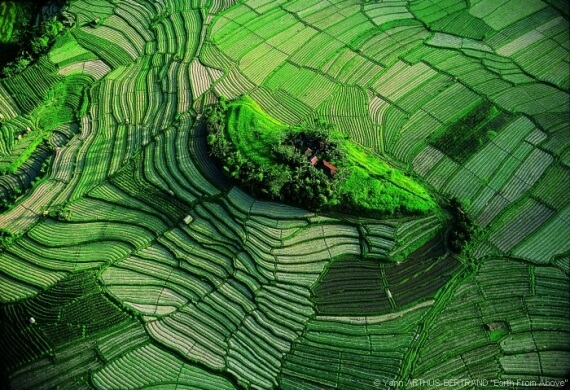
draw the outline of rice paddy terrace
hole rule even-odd
[[[564,386],[570,374],[570,146],[569,5],[562,0],[355,0],[143,1],[71,0],[63,13],[75,24],[58,37],[50,52],[18,74],[0,81],[0,342],[3,388],[26,389],[54,388],[329,389],[456,387],[479,388],[482,380],[494,388]],[[322,214],[253,198],[228,182],[209,156],[202,113],[221,96],[231,100],[246,94],[269,115],[290,126],[308,126],[323,121],[424,184],[441,199],[458,198],[479,229],[460,255],[448,250],[446,216],[435,210],[425,215],[379,219]]]

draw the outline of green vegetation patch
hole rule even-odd
[[[11,1],[1,1],[0,6],[0,69],[9,61],[17,56],[19,48],[18,41],[26,26],[29,25],[33,13],[31,3]]]
[[[433,146],[442,151],[457,162],[461,164],[465,162],[478,150],[497,135],[497,131],[514,118],[511,114],[503,112],[486,100],[472,110],[460,120],[447,128],[443,133],[436,134],[430,142]]]
[[[324,123],[318,123],[312,128],[289,127],[268,115],[249,97],[245,96],[228,104],[223,99],[219,105],[211,107],[206,111],[206,123],[208,130],[208,142],[213,154],[226,174],[255,196],[281,201],[314,210],[325,209],[372,213],[379,216],[399,214],[421,214],[433,210],[436,204],[427,191],[417,182],[389,165],[373,153],[343,137],[330,126]]]
[[[497,321],[491,323],[485,324],[485,328],[487,331],[488,336],[490,341],[496,342],[502,339],[502,338],[510,333],[510,330],[507,322],[503,321]]]
[[[58,82],[48,91],[45,102],[37,107],[31,115],[35,122],[35,126],[27,129],[18,135],[18,141],[9,154],[0,158],[0,175],[8,173],[14,174],[32,155],[37,148],[44,143],[49,149],[48,141],[53,130],[62,125],[76,122],[81,116],[85,115],[88,105],[88,100],[86,88],[91,79],[86,76],[76,75],[70,76]]]
[[[13,41],[14,31],[16,26],[17,20],[17,15],[18,7],[16,3],[9,1],[0,2],[0,43],[9,43]]]
[[[76,273],[57,283],[47,290],[20,304],[5,305],[0,311],[0,329],[3,335],[0,339],[0,348],[4,351],[1,360],[3,368],[16,367],[35,358],[49,353],[58,346],[81,339],[103,331],[117,324],[130,322],[132,318],[107,298],[97,282],[96,273],[90,271]]]
[[[56,41],[48,54],[49,60],[60,68],[82,61],[97,60],[98,58],[95,54],[83,48],[69,31],[65,31]]]
[[[473,240],[474,236],[480,234],[480,231],[474,223],[469,214],[464,211],[469,207],[461,202],[456,198],[451,198],[447,207],[452,217],[447,236],[447,245],[453,252],[458,253],[462,252],[467,246],[468,248],[470,242],[478,240]]]
[[[240,152],[253,162],[260,165],[266,165],[275,163],[272,151],[268,146],[281,144],[283,136],[286,126],[262,111],[261,107],[255,103],[252,99],[246,97],[229,105],[229,115],[227,119],[227,130],[230,138]]]
[[[50,131],[63,124],[75,122],[86,113],[88,102],[88,96],[86,92],[86,88],[92,80],[88,76],[80,75],[72,75],[59,82],[49,91],[45,102],[34,111],[33,116],[38,117],[38,127],[45,131]]]

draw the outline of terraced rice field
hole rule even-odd
[[[125,0],[71,0],[64,10],[75,22],[44,57],[18,75],[0,81],[0,362],[3,388],[24,389],[78,388],[299,389],[427,388],[452,383],[454,388],[503,387],[568,387],[570,360],[570,141],[569,6],[562,0],[397,0],[376,2],[352,0]],[[202,114],[204,106],[247,94],[269,114],[287,125],[308,126],[321,120],[430,188],[439,199],[458,198],[480,228],[462,254],[451,253],[446,244],[447,218],[443,212],[379,220],[342,214],[325,215],[253,198],[228,182],[209,157]]]

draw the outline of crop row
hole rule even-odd
[[[338,260],[331,264],[314,291],[315,295],[314,299],[317,306],[317,311],[320,315],[355,316],[374,315],[389,311],[392,307],[385,293],[379,265],[376,261]]]
[[[421,375],[429,377],[437,372],[439,378],[454,377],[464,372],[487,372],[492,376],[496,375],[500,369],[495,359],[497,352],[492,335],[495,327],[503,333],[496,333],[501,340],[501,348],[509,357],[500,358],[501,366],[508,374],[522,374],[525,360],[523,353],[535,351],[538,341],[547,351],[543,354],[549,358],[542,362],[537,362],[536,372],[560,377],[560,372],[553,370],[548,362],[556,357],[566,359],[565,346],[556,347],[558,342],[548,342],[548,338],[555,335],[540,330],[570,330],[567,311],[563,309],[564,301],[567,297],[567,279],[563,273],[553,268],[541,267],[531,267],[525,263],[502,259],[488,259],[479,269],[476,279],[477,283],[469,282],[458,289],[442,311],[438,314],[436,322],[428,332],[427,344],[422,347],[414,377]],[[439,322],[453,328],[454,332],[439,327]],[[545,306],[543,299],[548,296],[549,304]],[[478,357],[472,361],[468,356]]]
[[[264,43],[264,40],[247,29],[239,26],[234,33],[227,36],[220,41],[213,35],[212,39],[224,53],[226,55],[233,60],[237,61],[256,47]]]
[[[478,153],[465,164],[465,169],[472,173],[474,175],[482,180],[489,180],[497,170],[509,157],[510,150],[506,150],[498,146],[493,142],[488,144]]]
[[[483,186],[482,180],[465,168],[462,168],[457,170],[455,174],[446,184],[444,188],[444,192],[450,193],[460,199],[473,199]]]
[[[18,115],[19,110],[16,103],[6,89],[3,83],[0,82],[0,112],[4,116],[4,120],[8,120],[12,119]]]
[[[255,85],[250,81],[242,74],[234,68],[217,82],[215,85],[215,91],[219,94],[229,99],[233,99],[255,88]]]
[[[320,4],[312,2],[307,2],[303,4],[294,4],[293,6],[296,10],[292,10],[289,6],[286,10],[295,12],[298,17],[308,24],[313,25],[320,30],[322,30],[335,23],[338,19],[338,13],[345,17],[349,17],[359,11],[359,7],[355,4],[344,1],[338,3],[334,8],[330,7],[324,7]]]
[[[74,5],[73,10],[76,20],[79,25],[82,25],[90,23],[97,17],[103,19],[107,17],[112,14],[114,10],[114,6],[109,3],[103,3],[95,2],[88,0],[79,0]]]
[[[416,250],[402,265],[355,264],[335,269],[333,264],[361,254],[360,232],[302,210],[252,199],[226,182],[209,159],[200,125],[191,120],[193,101],[215,86],[202,102],[212,102],[216,92],[230,98],[249,91],[270,112],[289,124],[312,121],[318,114],[330,119],[360,142],[379,149],[381,136],[390,154],[413,164],[435,187],[472,200],[478,219],[495,228],[489,242],[527,260],[547,262],[563,249],[558,238],[568,225],[566,202],[556,199],[558,215],[531,199],[516,203],[540,178],[558,155],[546,153],[561,147],[552,129],[563,129],[563,122],[543,115],[498,126],[492,144],[463,168],[434,148],[421,151],[428,137],[442,125],[457,121],[464,108],[476,103],[480,94],[515,112],[566,111],[567,94],[534,81],[472,39],[452,40],[458,51],[435,48],[439,34],[426,51],[419,40],[428,37],[425,27],[458,36],[463,22],[471,39],[494,34],[458,0],[411,2],[407,11],[401,1],[359,5],[347,0],[331,6],[319,1],[269,2],[265,0],[238,5],[215,19],[200,56],[206,66],[193,59],[203,26],[200,16],[227,8],[233,1],[216,1],[203,7],[196,1],[178,4],[174,1],[113,4],[81,0],[71,5],[81,26],[73,31],[82,46],[98,55],[95,61],[76,46],[61,74],[88,73],[99,79],[89,90],[90,109],[80,122],[81,134],[57,151],[52,176],[9,215],[22,230],[41,218],[43,211],[65,206],[60,222],[50,217],[40,222],[1,255],[9,266],[3,273],[2,299],[19,300],[57,283],[66,273],[108,264],[100,279],[109,294],[141,316],[153,344],[139,328],[101,340],[98,358],[91,344],[77,344],[54,363],[45,361],[15,374],[14,382],[33,388],[39,379],[50,387],[69,385],[68,379],[90,370],[94,373],[90,383],[102,387],[145,387],[233,388],[224,378],[189,365],[175,357],[175,351],[207,369],[228,372],[244,387],[308,388],[318,383],[337,388],[367,388],[380,379],[395,379],[402,373],[408,348],[422,336],[412,377],[437,373],[447,377],[515,375],[521,364],[517,356],[497,359],[501,347],[483,325],[503,320],[514,333],[568,328],[558,296],[566,298],[567,276],[546,267],[536,268],[510,260],[483,261],[475,274],[450,290],[451,299],[424,319],[425,310],[414,310],[395,320],[369,319],[351,324],[315,319],[311,287],[332,274],[334,280],[316,300],[316,309],[357,314],[361,310],[386,310],[426,299],[447,283],[460,264],[442,254],[435,240]],[[437,217],[394,227],[390,223],[362,228],[371,253],[406,253],[439,227]],[[65,341],[105,327],[109,301],[88,295],[60,312],[66,326],[44,328],[49,340]],[[553,42],[530,46],[515,55],[524,70],[552,83],[566,85],[565,75],[554,77],[564,53],[556,48],[559,25],[552,23],[540,32]],[[16,103],[0,101],[10,116],[20,108],[34,110],[51,86],[42,85],[45,73],[56,75],[52,64],[41,63],[5,88]],[[529,10],[508,13],[509,7],[483,7],[485,1],[472,5],[475,13],[494,25],[519,24],[516,19]],[[532,358],[534,372],[556,375],[552,362],[567,355],[548,351]],[[509,227],[525,224],[531,237],[525,240]],[[52,301],[34,303],[52,318]],[[30,344],[47,351],[42,338],[32,333]],[[371,37],[369,17],[385,31]],[[497,216],[513,203],[517,207],[494,225]],[[525,33],[521,30],[507,32],[510,41]],[[545,59],[531,60],[538,49],[546,53]],[[386,17],[375,10],[394,6]],[[77,321],[92,317],[98,321],[86,325]],[[24,349],[15,337],[11,349]],[[98,16],[102,25],[87,26]],[[422,21],[405,21],[412,13]],[[356,85],[339,88],[338,81]],[[66,374],[54,376],[52,367]]]
[[[500,222],[500,226],[489,235],[489,240],[503,252],[508,252],[520,242],[529,236],[543,224],[554,212],[553,210],[531,198],[528,198],[523,201],[523,204],[519,205],[512,215],[507,216],[504,220]]]
[[[371,34],[371,38],[364,43],[359,49],[363,51],[369,56],[383,66],[388,66],[396,61],[399,57],[420,44],[428,35],[427,31],[420,25],[413,23],[392,28],[384,32],[380,33]]]
[[[335,124],[339,130],[351,135],[355,141],[367,147],[377,149],[379,145],[377,131],[372,122],[368,110],[368,96],[361,90],[355,87],[342,87],[335,90],[331,99],[327,101],[320,107],[319,112],[331,122]]]
[[[213,375],[202,369],[187,364],[162,349],[149,343],[131,351],[106,365],[101,369],[96,371],[93,376],[93,384],[99,388],[136,388],[148,386],[186,386],[197,389],[208,389],[212,388],[223,389],[234,389],[229,381]],[[140,370],[140,375],[132,376],[133,370]]]
[[[270,4],[266,4],[274,6],[270,11],[266,12],[259,16],[253,18],[245,23],[243,28],[250,30],[265,40],[268,41],[281,33],[290,29],[290,27],[297,25],[298,21],[293,16],[282,9],[275,4]]]
[[[544,262],[549,260],[557,253],[562,253],[568,250],[569,244],[560,241],[559,236],[568,232],[568,226],[570,219],[570,207],[566,206],[560,213],[553,217],[545,224],[543,228],[536,232],[513,250],[513,254],[517,256],[539,262]]]
[[[420,19],[427,23],[431,23],[441,18],[465,8],[465,5],[460,2],[452,0],[446,0],[439,2],[432,0],[422,2],[416,0],[411,3],[412,12]]]
[[[410,115],[392,104],[385,112],[382,123],[380,122],[383,126],[383,131],[384,143],[387,150],[389,150],[396,145],[399,140],[400,136],[400,130],[406,122]]]
[[[403,265],[392,265],[384,267],[384,272],[386,276],[387,286],[397,307],[403,307],[415,302],[426,300],[431,297],[450,280],[452,276],[459,267],[459,263],[454,259],[448,256],[440,258],[436,261],[431,260],[427,261],[418,257],[416,261],[416,254],[412,253],[407,261]],[[430,256],[441,255],[441,248],[430,250]],[[423,270],[418,273],[418,269]]]
[[[172,132],[156,138],[156,143],[145,149],[144,161],[149,163],[144,165],[144,175],[147,180],[162,189],[167,191],[170,196],[176,199],[181,199],[185,202],[190,202],[196,199],[202,193],[201,188],[196,188],[183,172],[187,165],[181,166],[177,164],[174,155],[176,157],[175,136],[178,131],[173,129],[167,132]]]
[[[386,23],[404,20],[407,19],[412,19],[413,17],[408,10],[406,1],[393,1],[389,3],[366,3],[363,8],[364,12],[375,25],[380,26]]]
[[[338,61],[338,74],[333,75],[340,83],[352,85],[353,84],[368,87],[378,74],[379,74],[385,69],[380,65],[371,61],[360,54],[356,54],[349,60],[345,60],[345,58],[339,56]],[[331,70],[327,71],[330,75]]]
[[[401,61],[398,62],[381,74],[379,78],[372,84],[371,88],[382,96],[386,97],[392,101],[396,100],[425,83],[429,82],[437,73],[425,64],[421,63],[410,66]]]
[[[391,146],[388,150],[397,158],[401,161],[409,161],[413,160],[413,157],[419,153],[418,149],[422,147],[428,136],[442,128],[442,124],[424,111],[420,110],[411,116],[405,125],[401,129],[399,138],[397,144]]]
[[[437,20],[433,22],[431,26],[434,30],[446,32],[455,35],[460,35],[475,39],[481,39],[485,37],[493,35],[496,32],[482,20],[470,14],[468,10],[459,10]]]
[[[49,60],[60,68],[63,68],[73,63],[88,60],[98,59],[96,55],[84,49],[72,36],[69,36],[64,39],[60,39],[49,52],[48,55]]]
[[[254,48],[239,60],[240,69],[246,77],[256,84],[261,84],[265,78],[283,63],[287,57],[287,55],[280,51],[265,43],[262,44]]]
[[[430,145],[426,145],[414,158],[412,162],[413,167],[415,172],[416,172],[420,175],[425,177],[430,170],[445,156],[442,152],[435,148]]]
[[[493,174],[490,178],[488,186],[497,192],[504,186],[506,182],[512,178],[514,173],[524,159],[529,155],[532,150],[532,146],[523,142],[513,150],[511,155],[505,156],[501,165]]]
[[[416,113],[421,107],[426,111],[428,110],[423,106],[428,106],[430,102],[435,100],[437,102],[439,94],[448,87],[456,85],[451,83],[451,80],[446,76],[438,73],[429,83],[425,83],[416,89],[409,92],[395,102],[400,108],[407,112]],[[430,114],[440,121],[443,120],[435,115],[435,111],[431,111]],[[457,111],[453,114],[457,115]]]
[[[65,386],[78,386],[77,377],[84,375],[90,370],[94,370],[100,366],[100,362],[97,359],[96,355],[91,349],[93,341],[85,341],[70,347],[58,349],[57,354],[60,359],[51,360],[47,358],[39,359],[14,372],[11,378],[12,385],[21,389],[34,389],[42,387],[51,388],[55,388]],[[87,381],[83,381],[82,385],[86,385]]]
[[[533,190],[533,194],[550,207],[557,210],[562,209],[568,202],[568,198],[566,195],[566,189],[570,187],[570,175],[567,168],[561,165],[553,165],[546,173]]]
[[[436,229],[439,225],[439,221],[436,215],[431,215],[426,217],[417,219],[413,219],[405,220],[398,224],[395,233],[396,242],[400,245],[404,245],[414,241],[418,238],[418,234],[421,234],[435,227]]]
[[[369,18],[364,13],[356,12],[339,19],[333,24],[325,28],[323,32],[345,44],[347,46],[351,46],[352,43],[366,33],[374,30],[375,28],[374,24],[370,22]]]
[[[49,91],[57,81],[62,80],[55,71],[54,65],[49,62],[47,58],[43,58],[34,66],[27,69],[26,71],[12,77],[3,80],[3,86],[8,95],[17,104],[18,108],[25,112],[32,112],[36,107],[40,105],[44,98],[48,95]]]
[[[444,89],[441,93],[437,94],[422,107],[422,109],[435,117],[441,122],[446,124],[458,119],[457,117],[461,115],[471,107],[473,107],[480,102],[480,97],[459,83],[454,83]]]
[[[0,146],[0,164],[5,161],[9,163],[13,160],[16,160],[19,156],[38,135],[39,131],[31,131],[31,129],[34,125],[31,118],[27,116],[17,116],[15,118],[2,122],[0,137]],[[30,132],[26,131],[30,127]]]
[[[113,68],[128,64],[136,57],[113,41],[120,38],[123,42],[126,38],[122,34],[114,30],[108,31],[104,38],[93,34],[84,30],[76,29],[74,33],[75,38],[80,41],[82,46],[91,51],[96,52],[101,59]],[[131,53],[136,53],[136,49],[130,47]]]
[[[266,112],[273,117],[287,124],[295,124],[300,122],[302,117],[311,113],[310,108],[292,97],[284,91],[280,90],[273,92],[262,86],[254,90],[250,95],[262,108]],[[290,109],[290,104],[293,104],[294,110]]]

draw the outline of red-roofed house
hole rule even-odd
[[[322,160],[324,172],[330,176],[332,176],[336,174],[338,170],[338,168],[326,160]]]

